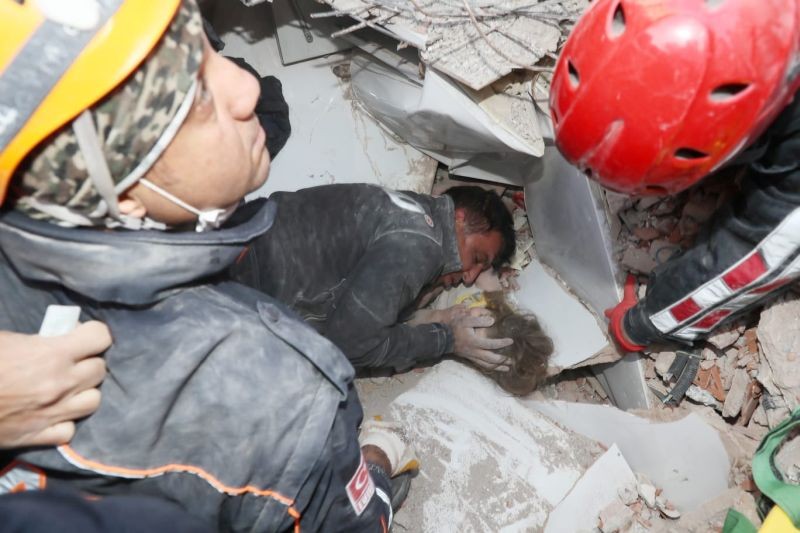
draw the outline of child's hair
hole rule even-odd
[[[511,345],[495,351],[511,358],[510,370],[506,372],[489,370],[481,370],[509,393],[520,396],[531,394],[546,377],[548,361],[554,349],[551,338],[544,332],[537,318],[532,314],[525,314],[517,312],[509,305],[501,291],[484,293],[488,308],[492,313],[495,320],[494,325],[488,328],[488,336],[494,338],[511,338],[515,342]]]

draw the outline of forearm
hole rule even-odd
[[[747,311],[797,277],[800,265],[797,258],[800,253],[800,171],[781,173],[766,173],[751,171],[745,187],[737,201],[716,216],[710,228],[693,248],[654,271],[649,281],[646,297],[627,313],[624,320],[625,331],[634,343],[645,345],[658,341],[691,342],[707,335],[717,326],[729,318]]]
[[[370,333],[370,328],[363,327],[348,331],[340,329],[329,331],[329,336],[343,351],[355,368],[383,368],[398,371],[403,371],[420,364],[437,362],[446,354],[453,351],[453,336],[449,327],[440,323],[414,325],[402,324],[381,328]]]

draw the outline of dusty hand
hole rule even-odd
[[[112,342],[108,328],[100,322],[89,322],[80,325],[69,334],[53,337],[0,332],[0,448],[42,445],[55,445],[67,442],[74,436],[75,426],[73,421],[91,414],[99,407],[100,393],[96,388],[102,381],[106,372],[104,359],[95,355],[103,352]]]
[[[514,343],[511,338],[501,338],[495,339],[479,336],[474,328],[481,328],[490,327],[494,322],[491,312],[482,308],[476,308],[470,310],[451,325],[455,340],[454,349],[454,355],[468,360],[476,365],[489,370],[507,371],[510,369],[508,357],[492,351],[506,347]]]
[[[465,305],[460,304],[448,308],[439,310],[427,309],[417,310],[412,317],[407,323],[411,325],[416,325],[432,323],[443,323],[452,326],[458,321],[468,315],[469,310]]]

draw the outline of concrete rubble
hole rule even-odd
[[[633,198],[612,192],[604,192],[615,257],[623,270],[639,275],[647,275],[657,266],[663,264],[676,253],[689,248],[695,241],[705,222],[737,192],[739,186],[735,175],[724,174],[704,181],[698,186],[674,196]]]
[[[364,400],[366,417],[381,416],[401,423],[422,465],[407,501],[395,516],[395,528],[410,531],[579,531],[626,532],[674,530],[686,514],[695,515],[703,502],[725,492],[728,458],[725,447],[710,424],[691,412],[681,420],[652,421],[622,412],[608,405],[592,405],[511,397],[477,371],[451,360],[433,367],[387,378],[364,378],[357,381],[358,394]],[[664,456],[667,434],[679,439],[689,448],[697,451],[690,456]]]
[[[368,27],[394,37],[403,43],[412,45],[420,50],[420,57],[424,64],[446,74],[474,90],[481,90],[514,70],[521,69],[537,72],[552,70],[557,51],[563,44],[573,24],[588,4],[588,0],[505,0],[501,2],[477,2],[473,0],[324,0],[332,9],[328,16],[351,17],[353,24],[333,35],[343,35]]]
[[[746,316],[722,327],[707,340],[697,374],[685,396],[692,402],[712,407],[729,423],[742,427],[756,428],[762,433],[773,426],[798,405],[800,388],[800,367],[794,362],[800,355],[798,304],[794,295],[765,308],[760,316]],[[609,192],[605,196],[615,255],[623,271],[639,276],[641,297],[645,292],[647,276],[657,267],[694,244],[702,228],[722,206],[726,205],[739,189],[739,175],[725,171],[678,195],[665,197],[645,197],[637,199]],[[673,386],[676,377],[668,374],[676,355],[672,350],[649,353],[644,374],[651,389],[663,394]]]
[[[703,343],[697,344],[701,349],[699,367],[691,385],[686,392],[681,408],[701,412],[728,442],[731,461],[730,485],[735,492],[730,497],[739,500],[738,508],[753,514],[752,493],[756,491],[750,470],[750,462],[758,444],[768,430],[783,421],[800,402],[800,297],[795,289],[747,316],[741,316],[722,326]],[[605,197],[615,256],[623,271],[637,275],[640,283],[639,297],[646,293],[647,275],[674,255],[691,247],[701,235],[701,229],[739,190],[739,180],[736,174],[728,173],[710,179],[683,193],[670,197],[647,197],[636,199],[608,192]],[[650,390],[661,398],[675,386],[677,377],[671,374],[677,352],[666,349],[646,354],[644,375]],[[800,475],[800,459],[796,450],[779,466],[786,476]],[[719,510],[713,519],[701,520],[687,530],[702,531],[721,526],[725,513]],[[656,400],[654,409],[668,412],[673,409]]]

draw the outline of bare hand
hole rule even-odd
[[[97,356],[111,345],[112,339],[108,328],[102,323],[93,321],[82,324],[67,335],[52,337],[44,337],[0,331],[0,448],[9,448],[40,445],[56,445],[68,442],[75,433],[74,420],[88,416],[98,408],[101,394],[97,388],[105,376],[106,370],[104,359]]]
[[[492,351],[512,345],[514,340],[507,338],[494,339],[479,336],[474,328],[483,328],[493,326],[494,320],[489,309],[477,308],[470,310],[463,316],[454,321],[451,326],[455,340],[454,349],[454,355],[468,360],[476,365],[489,370],[506,371],[510,370],[508,357]]]

